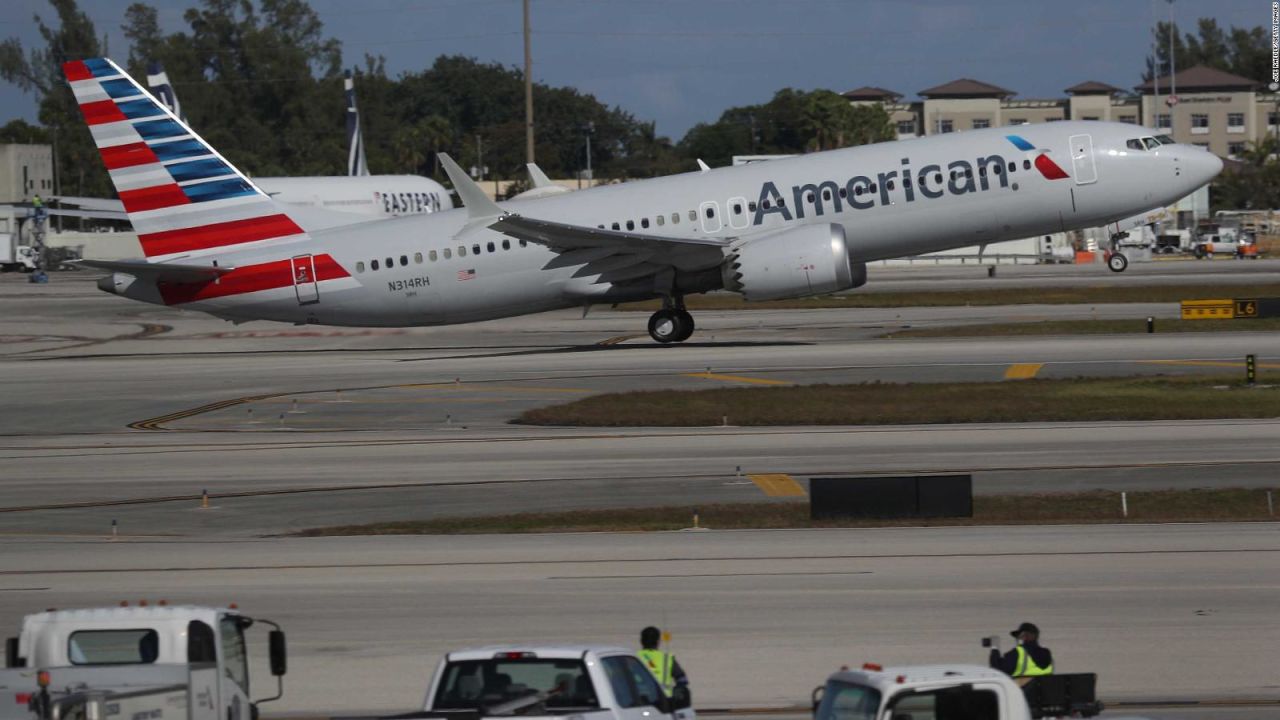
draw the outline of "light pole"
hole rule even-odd
[[[532,66],[531,45],[530,0],[523,0],[524,67],[525,87],[526,141],[527,163],[535,163],[534,148],[534,123],[531,70]]]
[[[1177,103],[1176,90],[1176,59],[1175,50],[1176,28],[1174,24],[1174,13],[1173,8],[1174,0],[1168,0],[1169,8],[1169,42],[1170,76],[1169,113],[1170,117],[1169,136],[1174,137],[1174,111]]]

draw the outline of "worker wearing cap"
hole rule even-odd
[[[672,654],[659,649],[662,634],[657,627],[650,626],[643,629],[640,636],[642,648],[638,653],[639,658],[661,686],[667,696],[671,697],[678,687],[687,689],[688,677]]]
[[[1013,649],[1003,655],[996,649],[991,649],[990,664],[992,668],[1000,670],[1013,677],[1033,677],[1053,674],[1053,659],[1051,651],[1039,644],[1039,628],[1030,622],[1024,622],[1010,634],[1019,642]]]

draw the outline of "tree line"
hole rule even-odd
[[[337,175],[346,170],[342,82],[344,63],[339,41],[326,35],[320,17],[305,0],[200,0],[183,14],[183,29],[162,32],[155,7],[135,2],[123,14],[121,29],[130,46],[123,62],[134,78],[144,78],[149,60],[163,63],[190,125],[235,164],[251,175]],[[699,158],[714,166],[729,164],[733,155],[802,153],[894,139],[895,133],[886,111],[878,105],[852,106],[836,92],[783,88],[765,103],[726,109],[715,122],[697,124],[678,141],[657,135],[654,124],[573,88],[534,83],[536,157],[543,169],[553,177],[571,177],[585,168],[588,137],[595,176],[621,180],[691,171]],[[365,56],[353,71],[371,173],[413,173],[443,178],[435,153],[447,151],[465,167],[485,168],[488,178],[524,178],[523,73],[518,69],[463,56],[440,56],[427,68],[389,75],[382,57]],[[100,32],[75,0],[49,0],[52,16],[34,18],[39,42],[28,49],[18,37],[0,41],[0,77],[37,96],[38,125],[14,121],[0,128],[0,142],[56,142],[62,191],[70,195],[111,196],[112,188],[60,68],[64,61],[108,54]],[[1201,19],[1193,36],[1161,23],[1155,30],[1158,50],[1145,72],[1168,69],[1168,33],[1175,34],[1173,57],[1181,68],[1200,62],[1253,78],[1267,77],[1269,41],[1262,28],[1221,30],[1213,19]],[[1275,161],[1267,154],[1257,164],[1260,173]],[[1255,194],[1240,203],[1265,202],[1269,196]],[[1249,183],[1231,185],[1238,195]]]

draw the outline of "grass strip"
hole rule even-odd
[[[691,527],[695,511],[702,527],[717,529],[796,529],[841,527],[1018,525],[1098,523],[1207,522],[1271,521],[1265,489],[1209,489],[1128,492],[1129,517],[1122,516],[1120,493],[1110,491],[974,496],[974,517],[918,520],[810,520],[808,501],[770,502],[605,509],[460,517],[315,528],[292,534],[304,537],[371,535],[440,535],[518,533],[671,531]]]
[[[1250,284],[1204,284],[1139,286],[1106,284],[1066,287],[994,287],[976,290],[923,292],[919,291],[857,291],[846,294],[820,296],[800,299],[747,303],[737,294],[721,293],[687,296],[685,300],[688,310],[735,310],[932,307],[941,306],[989,306],[1035,304],[1175,303],[1183,300],[1204,299],[1280,297],[1280,283],[1254,283]],[[619,310],[652,311],[662,307],[658,300],[618,305]]]
[[[1280,416],[1280,387],[1243,385],[1243,362],[1240,374],[1231,376],[1155,376],[1112,378],[1041,379],[995,382],[821,384],[809,385],[622,392],[596,395],[565,404],[529,410],[512,421],[519,424],[606,427],[667,427],[723,425],[768,426],[923,424],[1002,422],[1214,419],[1221,418],[1270,418]]]
[[[881,336],[887,338],[937,338],[960,337],[1074,335],[1121,334],[1145,334],[1147,330],[1146,318],[1136,319],[1066,320],[957,325],[899,330]],[[1156,333],[1271,331],[1280,330],[1280,317],[1242,320],[1199,320],[1159,319],[1155,321]]]

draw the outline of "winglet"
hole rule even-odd
[[[526,165],[533,188],[539,188],[556,186],[541,169],[536,163],[529,163]]]
[[[700,171],[704,173],[710,171],[711,169],[700,157],[697,161]]]
[[[437,155],[449,178],[468,212],[468,217],[472,220],[489,219],[501,216],[506,213],[496,203],[487,196],[477,183],[468,176],[447,153],[442,152]]]

